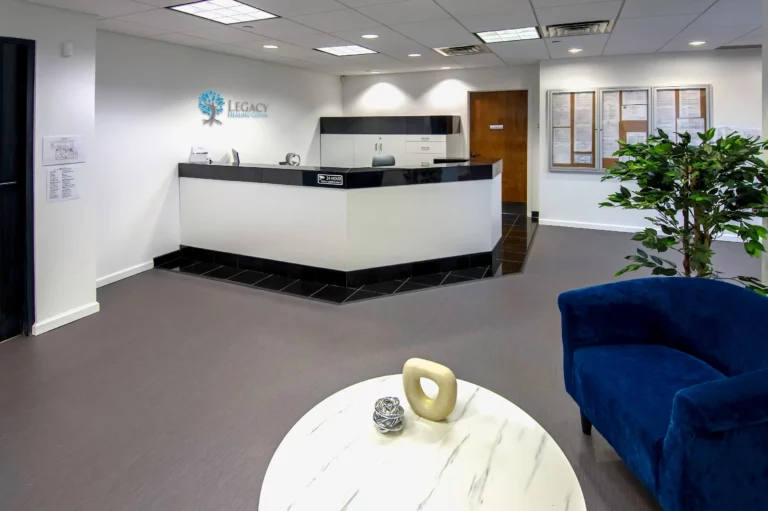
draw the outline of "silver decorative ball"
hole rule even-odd
[[[399,399],[395,397],[387,397],[376,400],[375,408],[373,416],[373,420],[378,429],[383,433],[397,432],[402,430],[404,426],[403,418],[404,414],[404,410],[400,403]]]

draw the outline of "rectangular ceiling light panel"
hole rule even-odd
[[[316,50],[327,53],[337,56],[349,56],[369,54],[375,54],[379,52],[377,52],[361,46],[355,45],[351,45],[347,46],[340,46],[332,47],[316,48]]]
[[[486,43],[494,43],[533,39],[539,39],[540,35],[536,27],[526,27],[528,28],[510,29],[475,33]]]
[[[275,15],[261,10],[234,0],[208,0],[169,7],[170,9],[225,24],[231,24],[256,21],[278,17]]]

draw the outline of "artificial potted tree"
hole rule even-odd
[[[671,250],[682,255],[682,269],[673,261],[638,249],[636,255],[626,256],[631,263],[617,272],[615,276],[649,267],[654,275],[679,276],[731,280],[763,295],[768,295],[768,287],[757,278],[745,276],[725,276],[715,269],[712,262],[712,243],[728,231],[741,238],[747,254],[758,259],[765,250],[762,241],[768,237],[768,232],[757,220],[768,216],[768,166],[760,157],[768,145],[768,141],[743,137],[735,133],[713,141],[716,129],[697,134],[700,143],[693,144],[689,133],[678,134],[679,143],[661,130],[644,143],[630,144],[620,141],[620,148],[614,156],[622,157],[614,167],[607,169],[604,179],[635,183],[631,189],[623,186],[599,206],[655,211],[655,216],[645,218],[654,225],[635,234],[632,239],[641,242],[644,247],[662,254]]]

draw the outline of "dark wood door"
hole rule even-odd
[[[503,158],[502,189],[502,201],[507,202],[527,202],[527,140],[528,118],[528,91],[496,91],[492,92],[470,92],[470,152],[478,158]]]
[[[26,232],[29,200],[28,175],[31,175],[31,139],[29,135],[32,120],[27,116],[31,113],[31,48],[26,44],[0,39],[0,341],[19,335],[26,325],[27,299],[27,260]]]

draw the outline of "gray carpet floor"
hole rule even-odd
[[[256,511],[261,482],[273,452],[289,428],[312,406],[339,389],[371,377],[399,372],[408,357],[424,357],[449,365],[459,377],[495,391],[522,407],[552,435],[569,459],[579,479],[590,511],[659,510],[658,505],[600,436],[582,436],[577,409],[562,387],[560,328],[556,299],[561,291],[610,281],[623,262],[622,256],[635,251],[630,235],[542,226],[539,230],[524,274],[341,306],[335,306],[162,271],[150,271],[99,290],[100,313],[33,339],[18,338],[0,345],[0,509],[7,511]],[[716,248],[720,270],[757,276],[760,262],[748,258],[738,244],[720,243]]]

